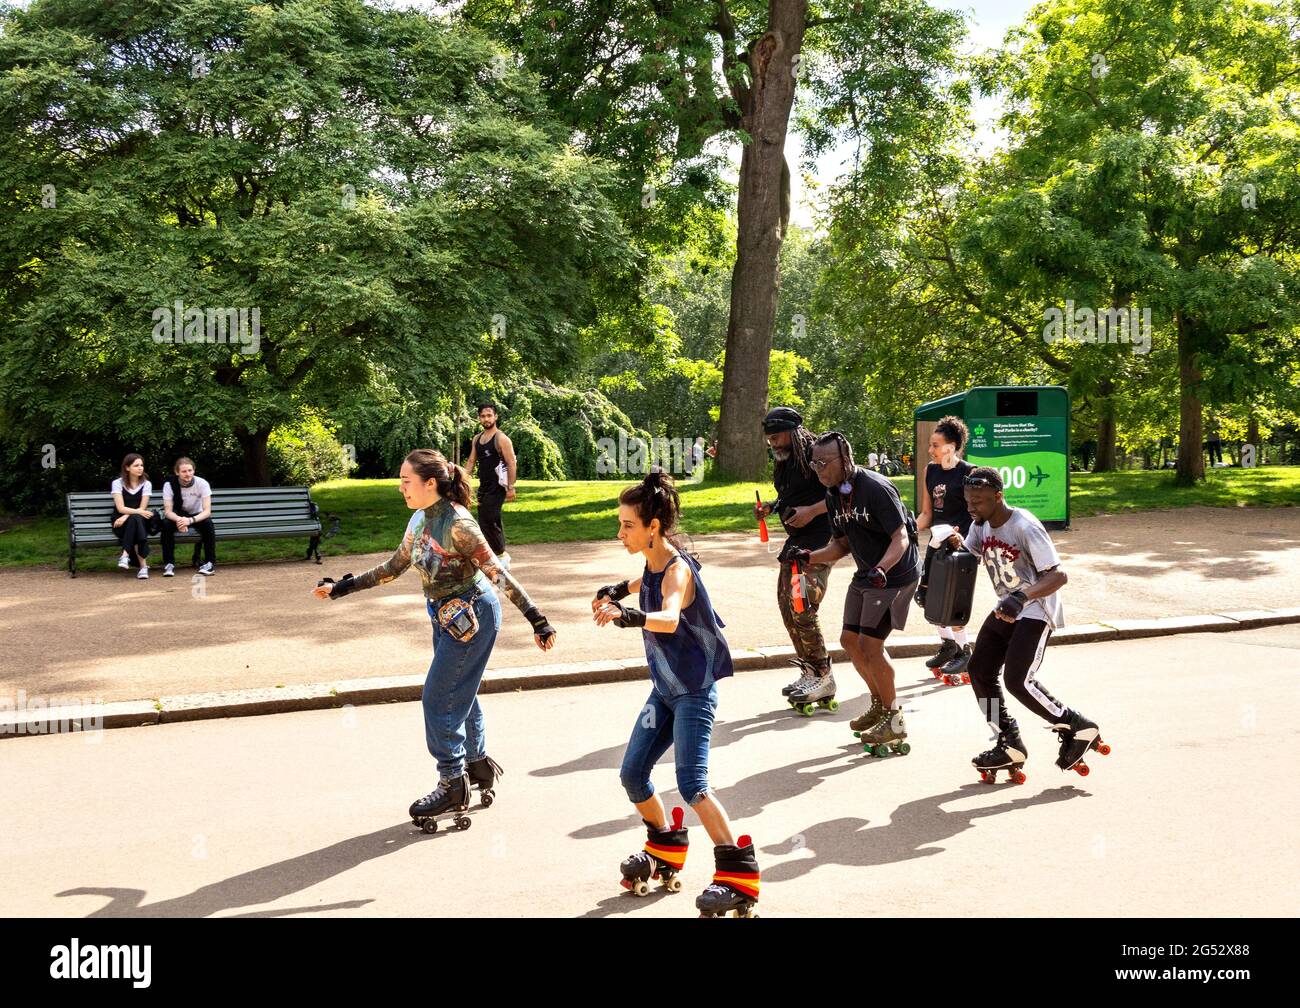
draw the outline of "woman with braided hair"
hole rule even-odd
[[[498,585],[531,624],[536,645],[544,651],[553,648],[556,632],[490,547],[468,509],[471,499],[467,473],[433,449],[416,449],[407,456],[400,469],[400,491],[413,513],[400,544],[390,559],[359,576],[345,575],[341,580],[323,579],[314,591],[319,599],[334,599],[392,581],[413,565],[418,569],[433,630],[434,653],[423,692],[426,745],[438,764],[439,782],[434,791],[412,804],[408,814],[429,833],[436,830],[436,815],[454,811],[458,828],[467,828],[471,784],[480,789],[485,806],[491,803],[493,786],[501,768],[486,754],[484,718],[476,695],[501,624],[501,608],[493,585]]]
[[[778,608],[795,650],[794,664],[801,671],[799,677],[781,691],[791,704],[808,711],[808,703],[828,704],[835,696],[835,682],[817,612],[826,590],[831,565],[822,563],[800,568],[803,602],[802,612],[796,611],[793,596],[793,552],[799,549],[818,550],[829,542],[831,529],[827,511],[825,490],[811,466],[815,437],[802,423],[801,415],[790,407],[776,407],[763,420],[763,432],[774,457],[773,480],[778,498],[771,503],[755,503],[755,511],[761,517],[777,513],[788,536],[778,555],[779,569],[777,588]]]
[[[717,704],[717,681],[733,674],[731,654],[700,574],[700,565],[675,536],[681,504],[671,476],[654,469],[639,483],[620,493],[618,538],[629,554],[641,554],[645,563],[640,577],[601,588],[591,603],[596,624],[641,629],[652,685],[650,696],[635,722],[620,773],[622,784],[648,829],[645,847],[622,863],[623,887],[644,896],[651,878],[659,878],[670,892],[681,890],[677,875],[684,865],[688,842],[680,808],[675,810],[672,824],[650,779],[654,764],[673,746],[679,793],[694,810],[714,843],[715,871],[713,881],[695,901],[703,916],[718,916],[732,910],[738,916],[751,916],[758,897],[760,876],[752,842],[749,836],[734,837],[725,811],[710,790],[708,780],[709,749]],[[640,607],[623,604],[635,592]]]

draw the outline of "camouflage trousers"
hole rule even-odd
[[[786,628],[798,657],[821,669],[826,667],[829,661],[817,611],[825,594],[830,568],[829,564],[817,564],[807,569],[800,569],[804,579],[804,610],[801,614],[794,611],[791,591],[792,567],[790,561],[783,561],[780,566],[778,582],[778,605]]]

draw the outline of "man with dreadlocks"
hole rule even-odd
[[[825,489],[833,533],[832,542],[818,551],[797,550],[793,558],[800,563],[830,563],[851,554],[858,567],[847,592],[841,642],[854,666],[868,686],[873,700],[867,712],[850,723],[869,754],[876,756],[909,752],[901,707],[896,697],[894,669],[884,645],[891,631],[904,628],[912,595],[921,577],[914,521],[890,480],[853,462],[851,447],[842,433],[832,431],[815,439],[811,465]]]
[[[799,707],[818,702],[827,703],[835,697],[835,684],[818,617],[818,609],[826,590],[830,564],[824,563],[800,567],[803,601],[802,612],[796,612],[792,595],[792,555],[796,549],[819,550],[830,540],[830,524],[827,514],[825,489],[810,466],[815,436],[803,426],[801,415],[790,407],[776,407],[763,419],[763,432],[775,459],[773,478],[777,499],[770,503],[755,503],[759,517],[777,513],[788,536],[779,553],[778,608],[795,650],[794,664],[802,674],[781,691],[791,704]]]

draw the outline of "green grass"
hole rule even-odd
[[[1293,506],[1300,503],[1300,466],[1213,470],[1205,482],[1191,488],[1175,488],[1171,471],[1141,471],[1100,474],[1072,474],[1072,517],[1188,506]],[[509,543],[566,542],[612,539],[616,533],[616,494],[626,484],[616,481],[576,481],[560,483],[520,481],[518,500],[506,506],[505,521]],[[409,515],[393,480],[341,480],[316,484],[312,494],[323,512],[341,517],[340,532],[323,543],[322,553],[335,556],[393,550]],[[751,507],[756,488],[768,499],[774,494],[769,483],[681,483],[685,530],[694,535],[756,529]],[[41,518],[0,523],[0,567],[65,565],[67,552],[67,524],[65,518]],[[219,543],[219,562],[239,562],[301,558],[306,548],[305,539]],[[79,552],[78,569],[112,570],[117,551],[104,547]],[[911,476],[894,479],[905,503],[913,506]],[[188,562],[191,546],[178,547],[178,558]],[[152,562],[161,562],[156,548]]]

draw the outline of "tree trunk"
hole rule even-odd
[[[1259,442],[1259,422],[1257,416],[1252,415],[1248,421],[1248,427],[1247,431],[1246,442],[1255,446],[1257,460],[1262,454]]]
[[[1178,342],[1180,431],[1176,472],[1176,484],[1186,487],[1205,478],[1202,405],[1196,391],[1201,379],[1201,373],[1197,364],[1194,336],[1196,321],[1187,319],[1182,312],[1177,312],[1176,319]]]
[[[235,431],[235,435],[242,448],[246,485],[257,487],[269,486],[271,482],[269,470],[269,462],[267,452],[267,445],[270,429],[251,431]]]
[[[789,174],[783,153],[795,89],[794,60],[802,47],[807,0],[770,0],[768,31],[754,43],[747,58],[752,72],[742,126],[752,139],[743,148],[739,179],[737,257],[733,273],[718,434],[718,466],[722,474],[757,481],[765,476],[767,460],[760,422],[767,409],[769,363],[779,284],[779,257],[787,219]]]
[[[1116,440],[1115,405],[1113,397],[1114,387],[1112,382],[1104,381],[1099,390],[1101,397],[1098,402],[1099,420],[1097,431],[1097,454],[1093,472],[1110,472],[1116,469]]]

